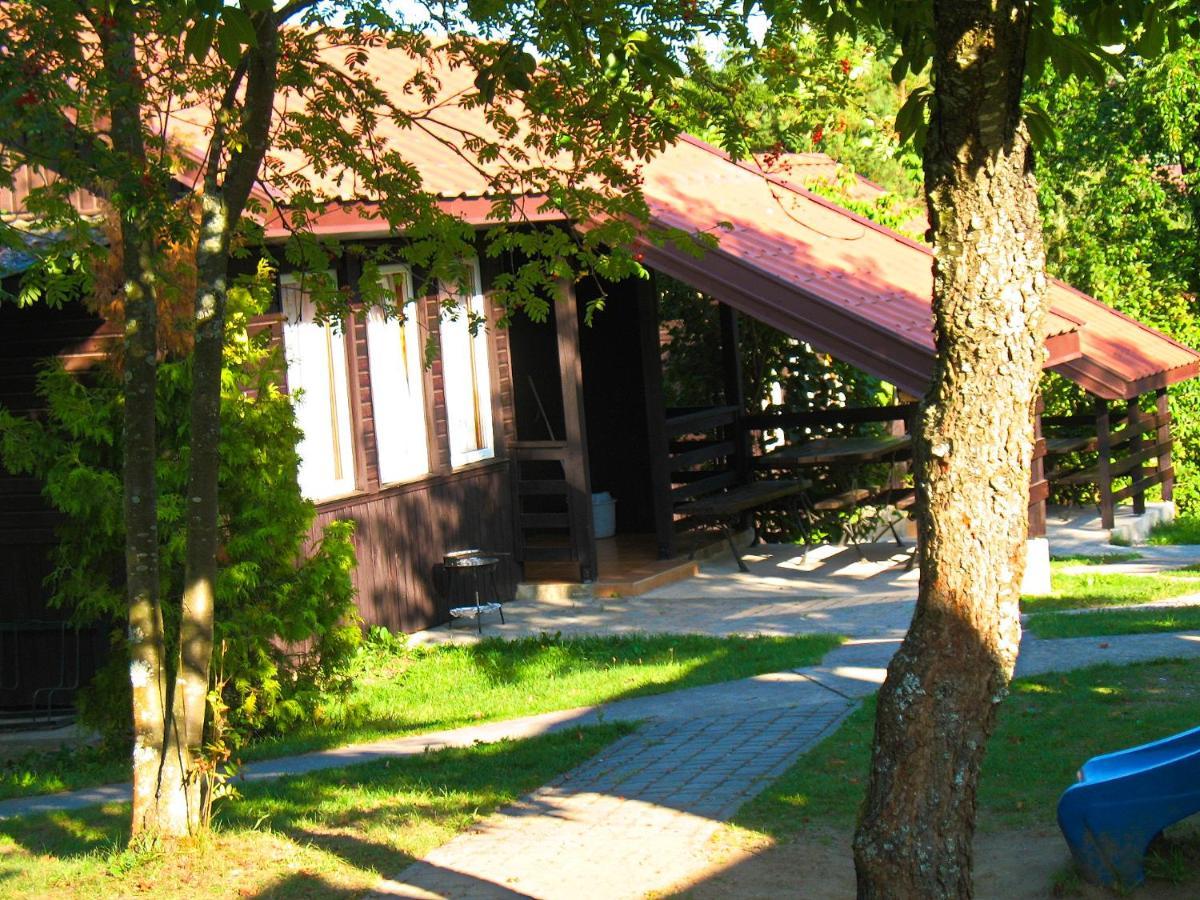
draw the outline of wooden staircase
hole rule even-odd
[[[590,582],[596,578],[595,544],[592,523],[591,499],[585,473],[567,441],[514,441],[509,446],[512,469],[513,506],[515,519],[515,557],[518,562],[572,562],[579,565],[581,582]]]

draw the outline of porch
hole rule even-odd
[[[910,511],[915,498],[906,465],[914,399],[925,393],[936,357],[931,326],[932,265],[930,247],[885,229],[752,164],[734,162],[702,142],[687,137],[647,168],[645,190],[654,225],[690,233],[720,232],[719,245],[698,256],[669,242],[642,238],[637,248],[654,276],[672,278],[718,309],[719,335],[710,352],[721,383],[704,401],[682,408],[664,394],[659,299],[653,279],[601,286],[592,282],[561,285],[549,326],[517,322],[511,330],[517,437],[510,445],[517,559],[525,565],[571,566],[583,584],[598,578],[600,551],[592,517],[592,491],[606,491],[616,498],[616,535],[654,535],[659,560],[679,559],[692,526],[747,526],[806,511],[849,513],[868,505]],[[1038,432],[1030,474],[1030,537],[1043,537],[1050,486],[1067,480],[1099,494],[1105,523],[1122,499],[1141,510],[1149,493],[1170,500],[1173,478],[1167,387],[1200,372],[1200,355],[1060,282],[1050,281],[1051,309],[1044,322],[1045,368],[1072,382],[1091,407],[1041,421],[1041,409],[1031,410]],[[747,401],[738,331],[750,319],[894,388],[890,407],[841,402],[802,411],[762,410]],[[895,439],[894,451],[873,457],[861,444],[849,453],[848,443]],[[835,455],[812,452],[820,440],[844,442]],[[599,301],[604,308],[588,324],[586,311]]]

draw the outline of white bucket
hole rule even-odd
[[[615,500],[608,491],[592,493],[593,519],[594,532],[597,539],[612,537],[616,530]]]

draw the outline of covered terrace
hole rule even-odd
[[[659,558],[669,558],[690,545],[680,532],[699,500],[730,495],[756,484],[766,506],[777,499],[763,481],[809,481],[795,469],[837,463],[797,443],[829,429],[846,436],[867,422],[893,439],[887,447],[859,445],[844,463],[903,462],[913,405],[768,414],[747,410],[737,349],[738,316],[749,316],[892,385],[912,399],[925,393],[934,366],[931,249],[748,163],[737,162],[697,139],[685,137],[645,167],[645,192],[656,225],[718,235],[719,246],[699,257],[646,238],[639,247],[649,268],[678,280],[720,303],[724,403],[708,408],[668,409],[663,400],[656,291],[647,282],[621,284],[609,292],[605,311],[590,328],[580,326],[579,309],[591,287],[564,285],[554,335],[541,338],[541,352],[531,352],[532,340],[514,333],[516,381],[532,385],[539,405],[525,420],[541,417],[547,432],[531,442],[518,398],[518,439],[513,446],[520,560],[576,561],[583,581],[597,577],[596,539],[592,530],[591,490],[610,490],[618,499],[618,534],[653,534]],[[1031,538],[1045,535],[1046,456],[1057,462],[1067,452],[1097,454],[1100,461],[1067,474],[1096,485],[1104,505],[1128,498],[1141,505],[1149,488],[1159,485],[1165,500],[1171,497],[1170,422],[1165,390],[1200,370],[1197,353],[1058,281],[1050,282],[1051,310],[1044,324],[1046,368],[1075,382],[1094,399],[1088,415],[1047,420],[1052,436],[1038,439],[1031,475]],[[554,491],[546,477],[521,477],[524,464],[554,460],[561,466],[566,505],[549,514],[530,502],[533,491]],[[754,436],[769,431],[786,437],[769,457],[755,452]],[[860,490],[833,499],[844,505],[881,498],[878,490]],[[715,504],[744,524],[754,508]],[[545,537],[551,524],[567,539],[557,547]],[[543,377],[557,356],[557,381]],[[1130,484],[1114,490],[1113,479],[1124,476]],[[549,424],[545,407],[548,394],[554,396]]]

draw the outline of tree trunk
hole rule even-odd
[[[132,755],[133,795],[132,836],[159,833],[162,822],[158,788],[166,730],[167,674],[164,657],[163,623],[159,597],[156,462],[157,311],[155,297],[153,236],[139,216],[122,216],[121,223],[124,287],[124,401],[123,472],[127,594],[129,603],[128,636],[134,739]],[[133,12],[127,3],[115,6],[112,26],[102,34],[106,74],[112,81],[112,141],[125,178],[132,182],[147,170],[141,119],[141,95],[132,25]],[[125,192],[138,191],[142,187],[136,183],[118,186]]]
[[[189,431],[190,445],[184,589],[182,594],[179,658],[172,704],[171,753],[179,758],[180,768],[170,772],[170,784],[164,780],[163,789],[181,798],[190,831],[204,826],[205,789],[194,764],[202,756],[215,626],[214,610],[220,536],[219,501],[221,381],[230,247],[233,229],[240,217],[267,148],[278,61],[278,24],[272,16],[258,19],[258,45],[235,75],[225,99],[231,107],[244,73],[247,80],[243,111],[244,144],[230,157],[224,185],[219,172],[226,148],[224,126],[219,122],[211,139],[205,167],[196,258],[197,281],[194,308],[194,339]]]
[[[186,551],[178,668],[172,706],[172,730],[177,736],[177,751],[185,767],[173,774],[173,783],[163,787],[179,794],[187,810],[187,827],[194,832],[202,825],[203,784],[196,774],[194,763],[202,754],[214,631],[214,608],[219,536],[218,497],[221,381],[228,262],[229,218],[220,193],[206,190],[202,198],[200,232],[196,254],[197,280],[190,422],[190,444]]]
[[[1007,0],[935,0],[934,106],[925,154],[926,189],[935,236],[934,312],[938,359],[932,385],[922,407],[916,453],[921,575],[915,618],[880,690],[869,789],[854,842],[859,898],[970,897],[978,773],[997,710],[1011,677],[1020,639],[1018,599],[1025,558],[1033,412],[1044,354],[1041,335],[1046,303],[1044,256],[1028,136],[1020,120],[1020,100],[1029,22],[1027,5]]]

